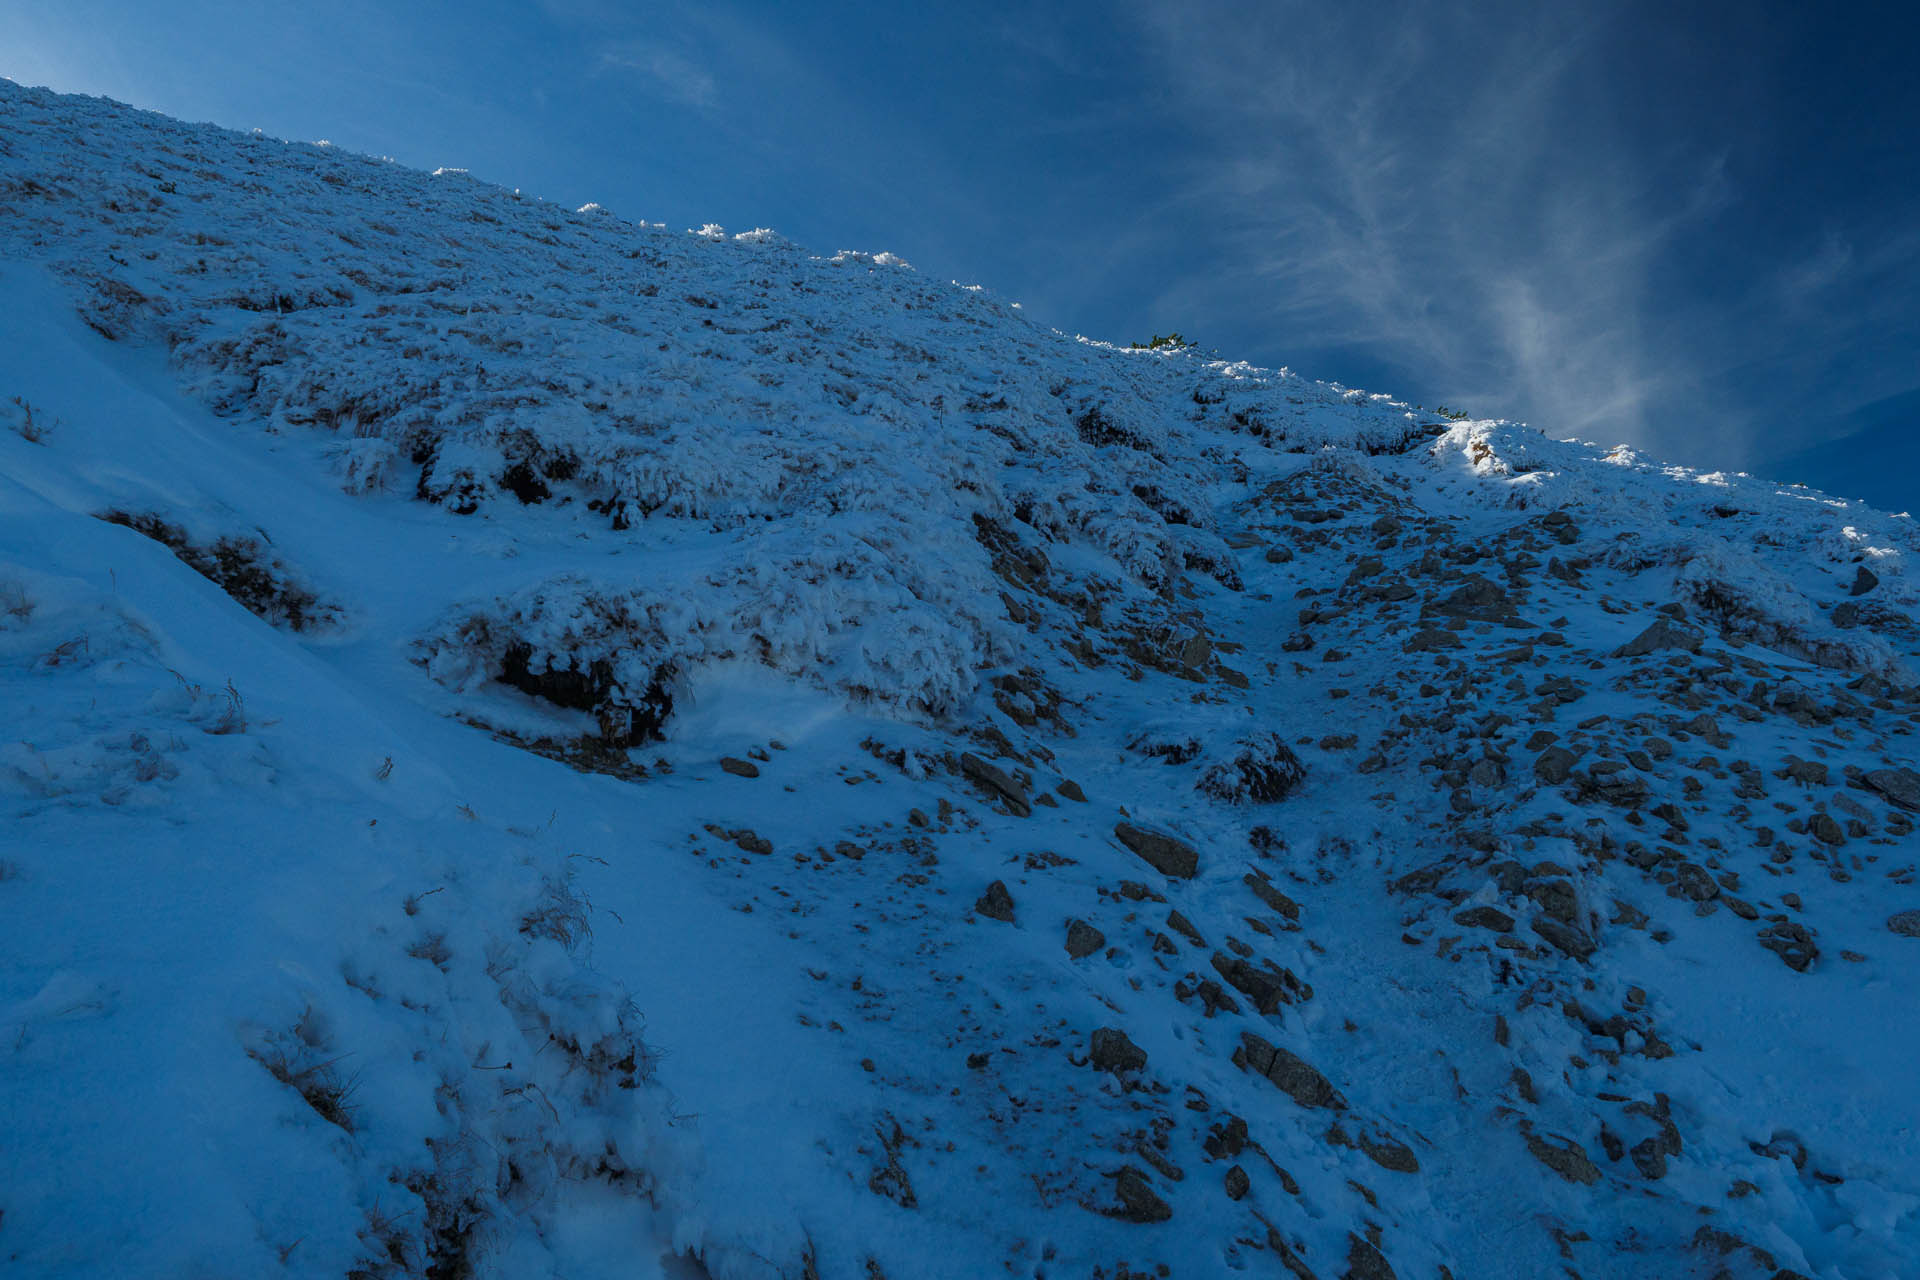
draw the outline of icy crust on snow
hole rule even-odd
[[[1627,1276],[1904,1280],[1920,1271],[1920,1157],[1910,1139],[1920,916],[1914,526],[1854,504],[1487,422],[1430,425],[1384,398],[1176,352],[1130,352],[1041,330],[983,291],[933,283],[887,254],[813,256],[770,233],[666,229],[537,203],[480,183],[0,85],[0,679],[11,723],[0,757],[0,998],[0,1258],[26,1274],[804,1277]],[[270,600],[294,587],[333,609],[324,628],[293,629],[210,549],[249,539]]]

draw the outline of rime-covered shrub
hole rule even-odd
[[[1259,732],[1237,740],[1204,769],[1195,788],[1212,799],[1233,804],[1278,802],[1293,792],[1306,778],[1305,766],[1279,735],[1271,732]]]
[[[252,613],[273,624],[298,632],[336,624],[342,615],[339,606],[324,601],[254,537],[227,534],[196,541],[185,528],[150,512],[129,512],[116,509],[101,514],[102,520],[131,529],[169,548],[179,560],[216,585]]]

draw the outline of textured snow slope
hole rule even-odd
[[[1902,1277],[1920,1273],[1918,916],[1914,524],[1852,504],[1489,423],[1432,423],[1391,400],[1185,353],[1125,351],[1040,329],[983,291],[932,282],[886,254],[814,256],[769,233],[676,232],[341,153],[0,85],[0,871],[0,1257],[22,1275],[821,1276]]]

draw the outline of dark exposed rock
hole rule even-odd
[[[1211,958],[1213,966],[1229,984],[1249,997],[1258,1012],[1271,1015],[1284,1005],[1311,1000],[1312,988],[1287,969],[1257,966],[1239,957],[1216,951]]]
[[[1909,768],[1875,770],[1865,773],[1861,779],[1867,787],[1878,793],[1892,803],[1904,809],[1920,811],[1920,774]]]
[[[1528,894],[1549,916],[1563,923],[1571,925],[1575,924],[1578,908],[1578,898],[1572,885],[1568,880],[1558,878],[1532,884],[1527,890]]]
[[[1531,923],[1532,930],[1556,948],[1571,957],[1583,961],[1587,960],[1596,948],[1594,940],[1581,929],[1548,916],[1540,916]]]
[[[1674,888],[1679,894],[1697,902],[1710,900],[1719,896],[1721,891],[1719,885],[1705,868],[1690,862],[1681,862],[1674,870],[1676,881]]]
[[[1148,450],[1149,444],[1114,418],[1104,406],[1096,403],[1088,406],[1074,419],[1075,430],[1083,441],[1095,447],[1122,446],[1138,450]]]
[[[1574,752],[1562,746],[1555,745],[1548,748],[1538,756],[1534,764],[1535,775],[1546,785],[1558,785],[1568,778],[1578,758]]]
[[[1268,878],[1256,871],[1247,873],[1243,882],[1268,906],[1289,920],[1298,920],[1300,913],[1299,905],[1275,887]]]
[[[1397,1280],[1397,1274],[1380,1251],[1372,1244],[1358,1235],[1349,1232],[1349,1251],[1347,1259],[1347,1271],[1341,1280]]]
[[[1375,1164],[1390,1171],[1411,1174],[1419,1172],[1420,1166],[1416,1155],[1410,1147],[1392,1138],[1371,1136],[1363,1132],[1357,1138],[1358,1146]]]
[[[1065,948],[1071,957],[1077,959],[1090,955],[1105,945],[1105,936],[1099,929],[1082,920],[1076,919],[1069,922],[1065,943]]]
[[[723,771],[732,775],[750,779],[759,777],[760,772],[757,766],[751,762],[733,757],[727,756],[720,759],[720,766]]]
[[[1167,919],[1168,926],[1182,935],[1188,942],[1197,947],[1206,946],[1205,938],[1184,914],[1176,909],[1169,912]]]
[[[1166,1221],[1172,1217],[1171,1207],[1155,1192],[1143,1171],[1128,1165],[1117,1174],[1115,1181],[1115,1192],[1120,1203],[1118,1208],[1110,1211],[1110,1215],[1131,1222],[1146,1224]]]
[[[1266,1242],[1268,1248],[1296,1280],[1318,1280],[1316,1274],[1298,1255],[1278,1229],[1269,1225]]]
[[[1095,1069],[1108,1072],[1135,1071],[1144,1070],[1149,1058],[1123,1031],[1116,1028],[1098,1028],[1090,1036],[1090,1063]]]
[[[1749,1149],[1755,1154],[1771,1160],[1787,1158],[1797,1173],[1805,1171],[1810,1156],[1804,1143],[1791,1131],[1774,1131],[1766,1144],[1749,1141]]]
[[[1004,801],[1009,811],[1017,816],[1026,817],[1031,816],[1031,806],[1026,788],[999,767],[971,753],[963,753],[960,759],[960,767],[963,774]]]
[[[1344,1110],[1347,1104],[1323,1074],[1303,1059],[1283,1048],[1278,1047],[1250,1032],[1242,1032],[1242,1047],[1236,1054],[1236,1059],[1277,1086],[1302,1107]]]
[[[1491,581],[1478,575],[1469,575],[1462,584],[1440,600],[1430,603],[1422,609],[1423,616],[1431,615],[1487,622],[1504,622],[1515,617],[1515,608],[1507,592]]]
[[[1695,1232],[1690,1242],[1693,1249],[1725,1258],[1736,1253],[1743,1253],[1752,1265],[1769,1274],[1769,1280],[1779,1280],[1782,1272],[1775,1269],[1776,1259],[1771,1253],[1733,1232],[1710,1224],[1700,1226]],[[1716,1274],[1731,1275],[1730,1271],[1723,1268]]]
[[[1790,754],[1784,758],[1782,770],[1776,771],[1776,775],[1810,786],[1825,786],[1829,784],[1829,771],[1826,763],[1805,760]]]
[[[975,904],[973,909],[982,916],[1009,923],[1014,921],[1015,903],[1004,881],[994,880]]]
[[[1198,871],[1198,853],[1192,846],[1171,834],[1138,826],[1123,820],[1115,826],[1114,833],[1123,845],[1163,874],[1175,878],[1193,878]]]
[[[1698,653],[1705,639],[1700,633],[1680,627],[1664,617],[1657,619],[1638,635],[1614,651],[1613,657],[1638,657],[1660,650],[1677,649],[1692,653]]]
[[[709,824],[704,828],[711,836],[731,842],[745,852],[763,856],[771,854],[773,850],[772,842],[750,829],[724,829],[715,824]]]
[[[1850,589],[1850,595],[1857,597],[1869,593],[1879,585],[1879,578],[1863,565],[1857,568],[1856,577]]]
[[[1758,936],[1761,945],[1776,954],[1788,967],[1800,972],[1807,970],[1818,957],[1819,952],[1812,933],[1803,925],[1784,921],[1770,924],[1761,930]]]
[[[1237,1201],[1242,1199],[1248,1194],[1251,1185],[1250,1178],[1243,1166],[1237,1164],[1229,1167],[1224,1176],[1223,1183],[1225,1192],[1229,1199]]]
[[[1685,723],[1682,727],[1685,732],[1698,736],[1723,748],[1730,742],[1730,737],[1725,734],[1714,717],[1703,712]]]
[[[1652,795],[1651,787],[1640,775],[1626,771],[1625,765],[1620,762],[1603,762],[1594,765],[1593,769],[1574,775],[1578,796],[1582,803],[1595,799],[1620,808],[1636,808],[1644,804]],[[1611,769],[1604,767],[1611,764]]]
[[[1511,932],[1515,922],[1511,915],[1492,906],[1483,904],[1470,907],[1456,913],[1453,917],[1454,922],[1467,927],[1488,929],[1500,933]]]
[[[1229,1114],[1225,1119],[1211,1126],[1207,1137],[1203,1143],[1203,1148],[1210,1159],[1223,1159],[1238,1156],[1249,1144],[1249,1132],[1247,1124],[1243,1118]]]
[[[1580,1144],[1570,1139],[1551,1141],[1529,1131],[1524,1136],[1529,1153],[1568,1182],[1590,1185],[1600,1180],[1600,1172]]]
[[[1651,1180],[1658,1180],[1664,1177],[1667,1171],[1667,1153],[1665,1144],[1661,1136],[1655,1135],[1642,1140],[1632,1147],[1630,1152],[1633,1164],[1642,1175]]]
[[[1437,628],[1429,627],[1417,632],[1403,644],[1403,652],[1414,653],[1460,649],[1463,645],[1462,640],[1452,632]]]
[[[1920,909],[1910,909],[1893,914],[1886,921],[1888,929],[1896,935],[1913,938],[1920,938]]]

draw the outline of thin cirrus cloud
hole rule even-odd
[[[599,65],[602,70],[628,74],[649,91],[679,105],[703,109],[716,105],[716,80],[713,74],[689,57],[670,48],[641,42],[624,42],[601,51]]]
[[[1236,297],[1236,309],[1301,354],[1303,372],[1341,350],[1416,385],[1385,388],[1532,421],[1555,432],[1655,444],[1665,424],[1687,412],[1700,369],[1717,363],[1709,334],[1683,330],[1662,286],[1664,264],[1687,239],[1707,228],[1730,198],[1723,155],[1712,146],[1671,139],[1650,148],[1617,126],[1601,48],[1613,33],[1585,11],[1481,11],[1473,17],[1413,4],[1393,23],[1334,9],[1285,6],[1254,18],[1226,8],[1141,9],[1141,25],[1200,142],[1184,201],[1222,221],[1228,250],[1214,273],[1169,288],[1165,309],[1193,313],[1204,295]],[[1738,415],[1721,415],[1718,430],[1695,428],[1690,446],[1739,431]]]

